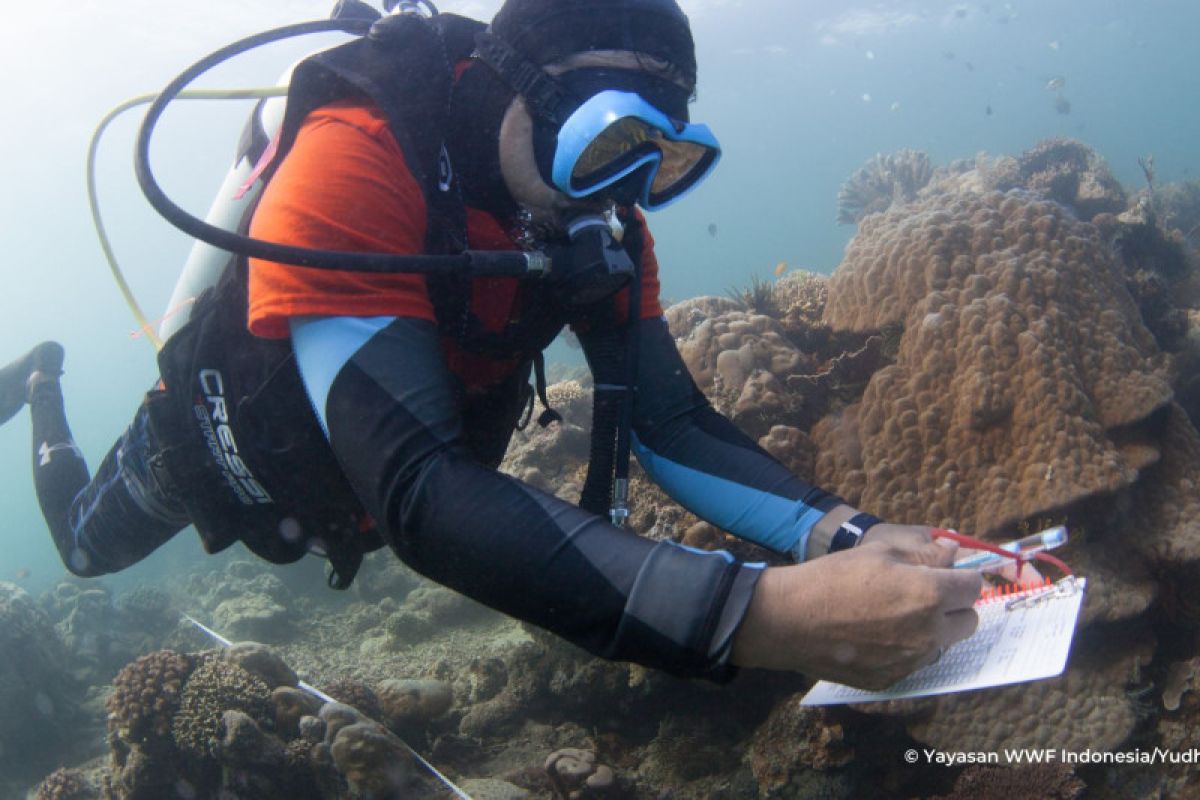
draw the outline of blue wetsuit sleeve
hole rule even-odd
[[[393,550],[419,573],[490,606],[549,630],[601,657],[639,662],[678,674],[724,679],[733,673],[729,660],[736,631],[745,613],[764,565],[743,563],[725,552],[710,553],[643,538],[480,463],[465,442],[457,384],[445,365],[436,326],[419,319],[295,318],[290,324],[299,369],[345,474]]]
[[[844,500],[796,477],[712,407],[692,379],[662,318],[641,320],[639,326],[637,390],[634,421],[634,453],[650,477],[681,505],[719,528],[801,562],[812,526],[828,511]],[[595,370],[605,367],[590,358],[604,333],[581,333],[580,338]],[[620,376],[595,376],[597,381],[621,382]]]

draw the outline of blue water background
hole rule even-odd
[[[1183,0],[1019,0],[1009,3],[879,3],[860,6],[832,2],[683,0],[694,26],[700,61],[700,86],[691,116],[712,126],[726,152],[715,176],[683,202],[652,217],[667,299],[715,293],[771,275],[778,262],[827,273],[836,266],[854,228],[835,225],[837,187],[870,157],[908,147],[926,151],[938,165],[980,152],[1017,154],[1047,136],[1074,136],[1098,149],[1127,188],[1141,188],[1138,157],[1153,154],[1161,182],[1199,177],[1200,104],[1195,103],[1196,31],[1200,30],[1200,4]],[[0,360],[8,360],[42,338],[59,338],[68,348],[65,388],[76,438],[94,468],[125,425],[155,374],[152,350],[129,333],[135,327],[109,276],[90,226],[83,186],[83,163],[91,129],[109,108],[129,96],[157,89],[185,65],[228,41],[273,25],[325,16],[330,4],[310,0],[249,4],[226,0],[177,5],[127,0],[56,8],[25,6],[11,13],[0,36],[0,73],[5,76],[6,125],[0,126],[0,241],[4,287],[0,294]],[[99,156],[102,202],[116,251],[149,315],[161,314],[190,243],[150,212],[133,182],[130,156],[137,114],[114,125]],[[153,160],[169,192],[197,213],[204,212],[229,163],[248,106],[191,103],[167,114]],[[22,585],[38,591],[63,574],[36,507],[29,474],[27,414],[0,429],[0,580],[30,570]],[[206,80],[207,86],[271,84],[294,55],[316,45],[312,43],[249,56]],[[122,579],[148,581],[202,556],[193,536],[186,534]],[[495,10],[495,2],[442,2],[443,9],[485,18]],[[1061,93],[1072,104],[1069,116],[1056,112],[1049,80],[1065,78]]]

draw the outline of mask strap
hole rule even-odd
[[[537,116],[559,128],[568,116],[565,110],[575,102],[575,96],[560,83],[501,39],[486,32],[481,32],[476,37],[476,48],[473,54],[494,70],[514,91],[523,96],[527,107]]]

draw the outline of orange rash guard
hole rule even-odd
[[[254,238],[319,249],[422,254],[427,222],[425,201],[381,110],[359,102],[343,101],[320,108],[305,120],[293,146],[268,185],[252,221],[250,232]],[[413,274],[372,274],[299,267],[252,259],[249,283],[249,329],[256,335],[271,338],[287,337],[289,316],[403,316],[434,321],[434,311],[424,276]],[[517,278],[476,278],[473,283],[472,310],[487,331],[499,331],[523,310],[521,284]],[[469,385],[486,385],[505,378],[517,365],[517,360],[467,353],[448,340],[443,345],[450,369]],[[467,208],[468,246],[481,250],[513,250],[517,246],[492,214]],[[662,315],[653,240],[647,230],[642,265],[642,319]],[[629,306],[625,290],[614,297],[619,313]]]

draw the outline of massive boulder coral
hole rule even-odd
[[[514,434],[513,440],[502,466],[504,471],[532,485],[570,500],[576,500],[582,485],[576,474],[579,465],[586,461],[590,446],[591,388],[575,380],[567,380],[550,386],[547,393],[550,406],[562,416],[562,422],[543,427],[532,421]]]
[[[934,523],[985,534],[1133,484],[1141,468],[1154,459],[1153,447],[1126,448],[1126,441],[1139,442],[1138,427],[1167,405],[1172,395],[1167,366],[1124,287],[1122,268],[1090,227],[1075,220],[1058,205],[1018,194],[937,194],[905,210],[867,219],[831,280],[825,319],[835,330],[876,331],[897,323],[904,328],[895,363],[874,374],[860,403],[813,429],[821,451],[817,477],[855,502],[896,521]]]
[[[699,388],[708,395],[717,409],[728,415],[743,428],[755,435],[765,434],[773,423],[786,423],[798,409],[795,396],[785,391],[788,376],[816,370],[816,362],[790,342],[781,324],[767,315],[738,310],[728,310],[703,299],[682,304],[668,311],[668,320],[682,356]]]

